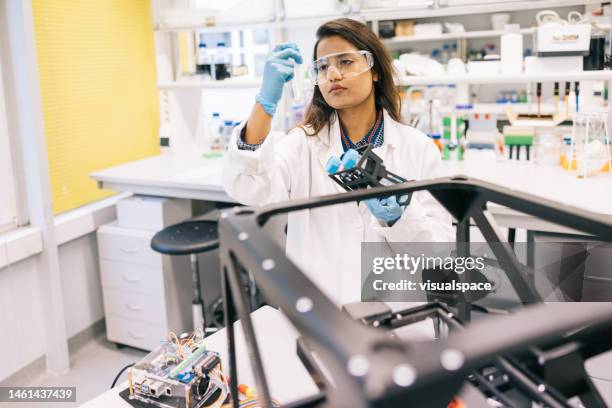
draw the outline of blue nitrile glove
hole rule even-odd
[[[342,161],[336,156],[331,156],[328,161],[326,165],[326,169],[329,174],[333,174],[339,171],[341,167],[345,170],[353,168],[359,160],[360,156],[357,151],[353,149],[350,149],[342,155]]]
[[[354,149],[348,149],[342,156],[341,161],[342,159],[342,164],[343,166],[346,170],[354,168],[358,162],[360,158],[360,156],[358,152]]]
[[[326,169],[328,173],[329,174],[333,174],[339,171],[340,167],[341,167],[341,163],[340,159],[336,156],[331,156],[328,161],[326,165]]]
[[[404,210],[398,203],[395,196],[392,196],[384,198],[373,198],[364,200],[371,213],[378,219],[389,224],[393,223],[399,219],[402,215]]]
[[[262,86],[255,99],[263,108],[266,113],[273,117],[276,110],[277,104],[281,98],[284,84],[292,79],[294,75],[294,63],[301,64],[303,60],[296,43],[285,43],[276,46],[273,50],[272,54],[266,62],[264,70]]]

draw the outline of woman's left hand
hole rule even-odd
[[[378,219],[389,224],[393,223],[399,219],[403,213],[403,207],[400,206],[395,196],[391,196],[384,198],[373,198],[364,200],[365,204],[373,215]]]

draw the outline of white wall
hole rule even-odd
[[[36,261],[33,257],[0,270],[0,362],[0,381],[34,360],[44,353],[44,347],[41,308],[37,278]]]
[[[60,246],[59,251],[60,273],[62,278],[67,336],[72,337],[104,317],[96,234],[92,233]]]
[[[44,335],[42,327],[42,315],[37,278],[37,264],[35,256],[4,268],[0,269],[0,362],[0,382],[43,355],[44,351]],[[60,246],[59,251],[60,268],[65,310],[67,337],[72,337],[104,317],[98,262],[97,245],[95,233],[92,233]]]
[[[0,232],[16,225],[17,209],[17,205],[15,184],[9,139],[9,133],[7,123],[5,105],[4,89],[2,71],[2,52],[0,52]]]

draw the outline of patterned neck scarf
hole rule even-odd
[[[343,149],[345,152],[350,149],[356,149],[371,144],[375,147],[378,147],[382,145],[384,140],[384,124],[382,108],[378,113],[376,121],[372,127],[363,137],[363,138],[356,143],[352,142],[342,124],[340,124],[341,138]]]

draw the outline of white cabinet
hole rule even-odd
[[[100,258],[100,262],[101,268],[104,272],[101,277],[103,287],[127,291],[133,293],[139,293],[153,295],[159,294],[164,292],[164,274],[162,266],[152,267],[145,265],[139,265],[116,261]]]
[[[118,316],[111,316],[107,315],[106,322],[107,336],[109,340],[117,343],[127,345],[146,350],[152,350],[159,346],[160,339],[164,339],[167,334],[167,328],[164,326],[151,324]]]
[[[158,231],[169,225],[175,224],[191,217],[191,202],[186,199],[167,198],[150,196],[134,195],[121,200],[117,204],[117,221],[118,225],[125,228]]]
[[[110,341],[151,351],[170,331],[181,332],[191,330],[191,277],[188,257],[184,256],[171,257],[157,253],[150,248],[150,242],[155,232],[151,231],[119,227],[115,222],[100,227],[97,233],[107,332],[107,336]]]
[[[154,251],[150,248],[150,241],[155,232],[151,231],[119,227],[114,223],[100,228],[98,232],[100,259],[105,259],[123,262],[123,263],[161,268],[163,263],[163,255]]]
[[[106,288],[103,295],[104,299],[104,303],[109,314],[128,318],[162,326],[167,325],[166,305],[164,299],[158,296],[154,296]]]

